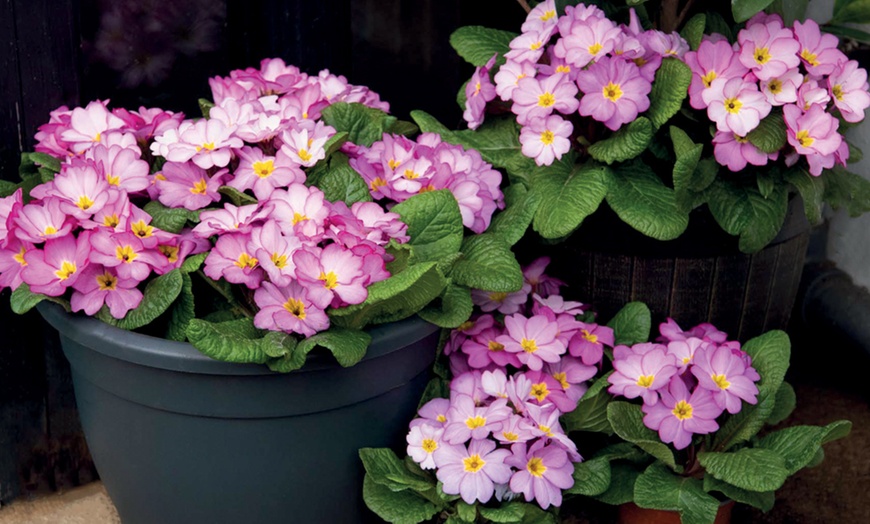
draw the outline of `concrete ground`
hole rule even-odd
[[[33,500],[18,500],[12,504],[0,509],[0,524],[120,524],[120,520],[101,482],[95,482],[63,493],[40,497]]]

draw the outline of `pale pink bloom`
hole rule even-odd
[[[259,288],[264,277],[264,271],[260,265],[258,259],[248,249],[249,235],[239,234],[224,234],[219,237],[214,246],[205,260],[203,270],[204,274],[214,280],[225,279],[230,283],[245,284],[250,290]]]
[[[756,83],[745,81],[741,78],[734,78],[727,80],[720,78],[713,81],[714,86],[702,94],[704,101],[708,103],[707,112],[709,118],[716,123],[719,131],[730,131],[740,136],[744,136],[757,127],[760,121],[769,114],[772,106],[766,99],[765,95],[759,91]]]
[[[565,345],[558,339],[558,325],[540,314],[527,318],[520,314],[514,314],[505,318],[506,334],[498,337],[497,341],[504,345],[506,351],[517,354],[518,360],[533,370],[540,370],[545,362],[557,362],[566,349]]]
[[[564,75],[559,74],[548,77],[524,78],[518,81],[519,88],[513,92],[513,104],[511,109],[517,116],[517,121],[522,124],[528,124],[533,118],[543,118],[549,116],[554,110],[566,114],[571,114],[577,110],[579,103],[576,97],[578,91],[577,86]]]
[[[72,229],[75,220],[63,211],[60,199],[51,197],[41,202],[32,202],[25,205],[12,217],[12,221],[15,226],[12,230],[17,238],[26,242],[38,244],[50,239],[66,237]]]
[[[407,233],[407,225],[403,222],[398,214],[385,211],[382,206],[372,202],[356,202],[351,205],[350,211],[363,225],[367,229],[364,238],[379,245],[386,245],[392,238],[402,244],[409,240]],[[336,201],[335,205],[340,204]]]
[[[479,440],[484,439],[493,431],[498,429],[500,425],[510,414],[510,410],[507,406],[507,399],[499,398],[486,406],[477,406],[471,396],[459,394],[451,398],[451,407],[447,413],[447,422],[443,436],[445,441],[452,444],[461,444],[471,439]]]
[[[292,160],[302,166],[311,167],[324,158],[326,153],[324,146],[327,140],[335,134],[335,129],[319,121],[313,126],[301,127],[283,131],[281,135],[282,145],[281,150]]]
[[[670,380],[677,372],[677,362],[675,356],[667,352],[663,346],[657,346],[641,354],[635,353],[617,356],[614,351],[614,373],[607,378],[611,385],[607,391],[613,395],[620,395],[630,399],[638,397],[642,397],[645,404],[654,405],[659,399],[656,391],[667,386]]]
[[[21,275],[24,268],[27,264],[25,257],[27,252],[34,249],[33,243],[23,242],[14,237],[10,237],[8,242],[0,250],[0,290],[4,289],[8,287],[14,290],[23,282]]]
[[[262,105],[256,101],[241,101],[234,99],[225,99],[218,105],[213,106],[209,111],[209,118],[221,121],[228,128],[236,129],[240,126],[246,124],[256,118],[257,114],[263,111]]]
[[[0,199],[0,247],[5,247],[8,240],[13,238],[9,236],[9,218],[15,215],[22,206],[22,195],[23,191],[20,187],[12,194],[4,198]]]
[[[611,130],[617,130],[625,123],[635,120],[638,114],[648,110],[650,102],[648,96],[651,90],[651,83],[641,76],[638,68],[634,63],[615,58],[604,57],[577,75],[577,85],[584,94],[579,106],[579,113],[584,116],[589,116],[603,123]]]
[[[555,26],[558,20],[557,8],[554,0],[545,0],[533,8],[528,14],[520,30],[526,32],[534,30],[538,31]]]
[[[254,294],[254,301],[260,309],[254,319],[254,325],[260,329],[277,330],[298,334],[308,337],[325,330],[330,326],[329,319],[324,310],[326,306],[314,299],[310,294],[309,289],[295,281],[284,287],[279,287],[265,280]]]
[[[525,417],[515,414],[511,414],[502,424],[501,428],[493,433],[491,436],[503,444],[511,444],[519,442],[526,442],[535,438],[534,427]]]
[[[472,297],[474,304],[480,307],[483,312],[497,311],[506,315],[518,312],[528,299],[528,296],[532,287],[524,283],[523,287],[519,290],[511,293],[499,292],[491,292],[479,290],[472,290]]]
[[[219,201],[221,197],[218,190],[222,184],[222,180],[227,171],[223,170],[210,177],[205,170],[192,163],[165,162],[161,173],[155,175],[155,186],[158,192],[158,200],[167,207],[183,207],[190,210],[195,210],[203,208],[214,202]]]
[[[594,377],[598,370],[597,367],[584,364],[578,359],[566,355],[557,363],[545,364],[543,370],[556,380],[569,399],[576,404],[582,397],[588,388],[586,382]],[[567,413],[574,410],[574,408],[562,411]]]
[[[141,159],[139,154],[134,150],[114,145],[109,147],[99,144],[86,152],[86,158],[90,158],[102,166],[104,176],[109,185],[133,193],[145,190],[149,184],[148,175],[150,169],[148,163]]]
[[[308,187],[299,183],[291,183],[286,190],[278,189],[274,190],[265,208],[268,212],[268,216],[278,221],[280,225],[288,230],[292,230],[310,239],[314,239],[323,233],[325,222],[329,214],[329,208],[322,191],[315,187]]]
[[[581,69],[591,62],[598,60],[612,51],[621,31],[613,22],[606,18],[599,18],[595,16],[591,16],[585,20],[577,20],[572,23],[568,31],[560,25],[560,30],[562,38],[557,41],[554,50],[556,56],[564,59],[573,66]]]
[[[698,379],[698,387],[711,390],[716,405],[732,414],[738,413],[742,407],[741,400],[753,405],[757,403],[756,397],[758,390],[754,382],[758,380],[758,375],[753,368],[747,369],[746,363],[739,355],[735,355],[728,347],[707,346],[696,353],[692,374]]]
[[[797,90],[802,84],[804,80],[804,76],[796,69],[792,69],[779,77],[773,77],[760,82],[760,87],[770,104],[774,106],[780,106],[789,103],[793,103],[797,101]]]
[[[200,223],[193,228],[193,233],[200,238],[207,238],[215,234],[232,233],[249,233],[256,222],[266,219],[267,215],[257,204],[246,205],[238,207],[228,203],[221,209],[203,211],[200,215]]]
[[[732,78],[741,77],[749,70],[738,60],[738,54],[733,51],[731,45],[726,41],[713,42],[709,40],[703,40],[697,51],[691,51],[685,54],[685,62],[692,69],[693,75],[689,89],[690,105],[696,109],[705,109],[708,104],[701,95],[713,86],[713,81],[719,78],[727,80]],[[720,82],[717,86],[725,85]],[[707,95],[709,99],[715,98]]]
[[[797,89],[797,105],[804,111],[808,111],[813,104],[817,104],[826,106],[831,99],[828,89],[819,85],[815,80],[807,80]]]
[[[441,446],[435,453],[436,475],[442,483],[442,491],[449,495],[459,495],[467,504],[474,504],[476,500],[485,503],[492,499],[496,484],[501,484],[509,481],[512,469],[504,461],[511,452],[505,449],[496,449],[496,443],[490,440],[473,440],[467,447],[463,444]]]
[[[72,311],[83,311],[88,315],[93,316],[101,309],[104,304],[108,307],[111,315],[117,319],[124,318],[129,311],[138,307],[143,297],[142,293],[137,288],[139,281],[130,278],[126,279],[121,278],[113,271],[98,264],[90,264],[82,272],[80,276],[73,285],[74,290],[70,300]]]
[[[239,166],[235,172],[234,177],[227,182],[228,185],[242,191],[252,189],[256,197],[261,200],[268,199],[275,188],[285,187],[293,183],[301,183],[305,181],[305,174],[294,161],[282,151],[278,151],[275,156],[265,155],[261,149],[246,146],[237,152],[240,160]]]
[[[562,58],[555,56],[552,45],[547,49],[547,59],[548,63],[537,65],[541,76],[548,77],[554,75],[565,75],[571,82],[575,81],[579,69],[574,67]]]
[[[517,469],[510,478],[510,491],[523,494],[527,502],[536,501],[540,507],[546,510],[551,505],[558,507],[562,504],[562,490],[571,488],[574,484],[573,472],[574,467],[567,454],[562,448],[554,445],[547,446],[543,439],[536,441],[529,449],[524,441],[512,445],[511,449],[512,455],[505,459],[505,463],[509,464]]]
[[[107,108],[107,102],[92,101],[84,108],[78,107],[72,110],[69,129],[61,133],[61,138],[70,144],[72,151],[76,153],[81,153],[101,141],[102,135],[108,131],[120,129],[125,125],[123,120],[109,112]]]
[[[102,228],[95,231],[90,238],[92,249],[89,255],[90,261],[115,270],[120,279],[133,279],[140,282],[146,279],[151,273],[153,268],[158,268],[165,262],[156,250],[148,249],[136,235],[131,232],[116,233]]]
[[[528,62],[520,62],[509,60],[500,67],[494,78],[497,95],[504,101],[512,99],[513,93],[517,88],[520,79],[528,77],[535,77],[536,73],[535,64]]]
[[[243,141],[234,135],[235,128],[226,126],[222,121],[215,119],[202,120],[195,121],[191,126],[179,126],[179,138],[177,142],[168,144],[168,151],[165,156],[168,161],[180,163],[191,160],[202,169],[207,169],[214,166],[223,167],[228,165],[232,156],[231,149],[243,147]]]
[[[468,396],[474,401],[474,405],[481,406],[488,402],[491,397],[485,390],[482,379],[482,370],[473,370],[469,368],[457,373],[453,373],[454,378],[450,383],[450,396],[452,401],[462,395]]]
[[[88,264],[88,254],[91,248],[89,241],[90,232],[82,232],[78,238],[71,235],[50,239],[46,241],[43,249],[33,249],[27,250],[22,254],[25,263],[20,276],[23,282],[27,284],[33,293],[39,293],[49,296],[59,296],[64,294],[67,288],[74,284]]]
[[[817,77],[831,74],[837,66],[847,61],[847,57],[838,49],[839,39],[834,35],[826,33],[821,33],[818,23],[811,19],[807,19],[803,24],[796,20],[793,26],[794,34],[800,45],[799,57],[810,75]]]
[[[534,63],[538,61],[543,54],[547,43],[552,35],[555,28],[554,26],[551,26],[525,31],[511,41],[509,45],[511,49],[503,56],[508,59],[519,62],[527,62]]]
[[[538,166],[550,165],[569,151],[571,146],[570,137],[573,130],[573,125],[557,115],[551,115],[545,118],[535,118],[522,128],[520,135],[520,141],[522,145],[522,153],[529,158],[533,158]]]
[[[527,404],[527,419],[532,423],[533,427],[532,431],[534,435],[542,438],[542,440],[555,443],[565,450],[572,461],[579,462],[582,458],[577,449],[577,445],[566,435],[560,423],[560,417],[563,413],[551,404],[541,406],[534,404]]]
[[[718,163],[727,167],[731,172],[740,172],[746,167],[747,163],[758,166],[766,165],[768,160],[775,159],[777,154],[766,154],[761,151],[746,138],[729,131],[717,131],[713,139],[714,149],[714,156]]]
[[[827,80],[834,104],[848,123],[860,122],[864,117],[864,112],[870,105],[870,96],[868,92],[867,71],[859,66],[857,61],[851,60],[836,67]]]
[[[645,48],[663,57],[671,56],[672,57],[682,58],[690,49],[688,43],[676,32],[670,33],[666,33],[656,30],[648,30],[639,35],[640,41]]]
[[[132,130],[137,139],[146,142],[170,129],[177,129],[184,117],[184,113],[176,113],[158,108],[146,108],[141,105],[137,111],[129,112],[123,109],[116,109],[112,112],[124,120],[127,129]]]
[[[531,383],[530,395],[531,397],[530,401],[541,406],[552,404],[561,412],[569,412],[574,410],[577,404],[575,400],[570,399],[558,380],[549,374],[541,370],[536,371],[530,370],[523,373]]]
[[[109,190],[109,201],[97,212],[91,218],[79,222],[79,225],[85,229],[104,228],[119,232],[128,230],[127,226],[131,216],[131,204],[127,192],[122,190]]]
[[[606,19],[606,14],[601,9],[594,5],[587,5],[580,3],[575,6],[571,5],[566,5],[564,9],[564,15],[559,17],[557,24],[559,33],[564,36],[570,34],[572,26],[578,23],[591,22],[597,19]],[[633,13],[633,9],[629,10]]]
[[[180,267],[188,256],[199,254],[208,251],[213,247],[209,240],[197,238],[188,230],[184,230],[181,235],[173,235],[167,238],[158,238],[159,242],[155,249],[163,256],[163,266],[155,269],[155,273],[162,274]]]
[[[468,122],[469,129],[476,129],[483,122],[486,103],[494,99],[496,95],[495,87],[492,83],[489,76],[489,72],[493,66],[498,55],[496,53],[484,66],[477,68],[467,84],[465,89],[466,101],[466,107],[462,117]]]
[[[556,314],[567,314],[573,316],[584,314],[585,306],[581,302],[573,301],[566,301],[561,295],[551,295],[545,298],[542,297],[536,293],[533,293],[533,312],[537,314],[536,308],[545,307]]]
[[[582,359],[583,363],[587,365],[596,365],[601,361],[603,354],[604,346],[614,347],[614,333],[612,328],[605,326],[594,324],[585,324],[581,323],[581,327],[580,331],[576,333],[570,341],[568,347],[571,355]]]
[[[661,390],[661,401],[654,404],[643,404],[642,409],[645,414],[643,421],[648,428],[657,431],[662,442],[673,443],[675,448],[679,450],[688,447],[691,442],[693,434],[708,434],[718,430],[719,426],[715,420],[722,412],[722,408],[717,406],[710,391],[699,387],[690,393],[682,378],[675,376],[670,381],[668,387]]]
[[[494,363],[504,368],[509,365],[519,368],[521,364],[515,354],[505,351],[504,345],[496,339],[505,333],[501,326],[495,326],[491,320],[489,326],[475,333],[460,345],[462,352],[468,355],[468,365],[473,368],[485,368]],[[491,315],[484,315],[481,319],[492,319]]]
[[[740,46],[739,61],[752,71],[758,79],[763,80],[784,75],[790,69],[797,68],[800,64],[799,54],[801,46],[790,29],[782,27],[781,20],[762,23],[748,23],[746,27],[738,33],[738,42]]]
[[[333,308],[351,304],[358,304],[364,302],[368,295],[366,288],[371,277],[363,272],[363,259],[357,256],[351,251],[337,244],[330,244],[321,250],[317,248],[306,248],[297,250],[293,255],[292,260],[296,267],[296,275],[300,282],[308,288],[312,297],[318,297],[323,296],[322,300],[332,303]]]
[[[73,163],[63,165],[60,173],[55,176],[49,195],[57,197],[60,201],[60,209],[69,215],[81,220],[89,218],[104,207],[109,199],[109,184],[101,171],[98,173],[98,166],[91,161],[83,161],[76,159]]]
[[[416,426],[412,426],[406,438],[407,446],[406,452],[410,457],[424,469],[435,469],[434,452],[442,445],[441,438],[445,429],[424,423]]]
[[[209,79],[209,84],[212,94],[212,98],[217,105],[222,104],[225,99],[230,98],[241,101],[244,100],[254,100],[259,96],[260,92],[259,87],[251,82],[239,82],[231,78],[214,77]]]
[[[446,414],[450,407],[450,403],[449,399],[443,398],[433,398],[418,409],[418,418],[413,419],[409,425],[410,428],[424,424],[439,428],[443,428],[447,421]]]
[[[531,291],[543,297],[559,294],[559,288],[566,285],[563,281],[547,275],[543,273],[550,262],[550,257],[539,257],[527,266],[523,268],[524,281],[531,286]]]
[[[71,115],[72,111],[66,106],[61,106],[50,112],[50,118],[48,123],[39,126],[38,131],[35,135],[36,144],[35,151],[49,154],[63,160],[75,154],[70,149],[70,144],[61,138],[62,133],[70,129]]]
[[[316,120],[320,118],[322,109],[329,105],[329,101],[325,97],[320,83],[312,83],[282,98],[280,104],[286,116],[289,107],[295,108],[302,120]]]
[[[819,176],[823,169],[832,168],[836,160],[835,154],[843,142],[842,136],[837,132],[839,122],[821,106],[817,105],[811,106],[810,110],[804,113],[795,105],[785,105],[783,109],[787,130],[787,137],[790,144],[794,147],[798,154],[806,156],[810,169],[810,175]]]
[[[690,337],[685,340],[678,340],[672,341],[667,344],[667,352],[676,358],[678,370],[678,374],[681,374],[689,368],[693,363],[694,356],[699,348],[708,347],[710,343],[695,337]]]
[[[699,338],[717,344],[721,344],[726,343],[728,337],[726,333],[720,330],[710,323],[702,323],[685,331],[671,318],[667,318],[667,321],[659,325],[659,331],[661,335],[658,340],[663,342],[679,340],[686,340],[692,337]],[[636,348],[641,345],[635,345]]]
[[[295,264],[293,260],[294,253],[303,246],[302,241],[294,235],[283,235],[277,223],[273,220],[269,220],[261,227],[255,228],[251,234],[251,239],[248,246],[257,259],[261,267],[266,271],[270,280],[278,286],[286,286],[295,275]]]

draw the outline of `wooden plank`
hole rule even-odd
[[[675,263],[669,311],[669,316],[673,318],[685,329],[689,328],[705,321],[709,314],[709,306],[712,293],[712,283],[715,267],[715,258],[676,258]]]
[[[0,179],[9,180],[17,180],[17,170],[20,158],[20,121],[21,90],[19,79],[18,46],[15,30],[13,0],[0,0],[0,72],[0,138]]]
[[[676,262],[674,258],[659,258],[635,257],[633,267],[631,301],[643,301],[651,310],[654,326],[663,321],[670,313],[671,294],[667,292],[673,281]]]
[[[601,322],[607,322],[630,300],[632,291],[633,261],[632,257],[616,254],[594,253],[592,271],[593,277],[591,303],[594,311],[598,313]]]
[[[745,298],[743,304],[739,332],[739,340],[744,341],[759,335],[763,332],[767,307],[771,291],[779,250],[775,247],[768,247],[750,257],[750,264],[746,287]]]
[[[746,283],[749,276],[750,256],[738,254],[737,255],[721,256],[716,259],[714,274],[712,278],[712,287],[709,312],[706,320],[732,337],[739,336],[741,317],[741,309],[745,300]]]
[[[768,305],[767,312],[763,327],[764,332],[775,329],[785,330],[788,326],[800,281],[809,238],[808,234],[803,234],[795,237],[776,246],[778,253]]]

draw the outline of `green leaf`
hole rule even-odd
[[[362,303],[331,310],[329,314],[334,325],[351,328],[361,328],[370,323],[385,323],[404,319],[416,313],[439,295],[447,284],[445,278],[438,272],[435,262],[428,262],[410,266],[403,271],[395,274],[387,279],[371,285],[368,289],[368,298]]]
[[[46,296],[42,294],[32,293],[26,283],[21,283],[16,289],[12,291],[10,298],[10,305],[13,312],[17,314],[23,314],[29,311],[38,304],[47,298]]]
[[[766,449],[752,448],[745,448],[732,452],[698,452],[698,460],[709,475],[742,489],[759,492],[774,491],[782,486],[789,473],[781,456],[775,452]]]
[[[360,174],[349,165],[347,156],[337,151],[329,160],[327,169],[320,171],[314,185],[324,192],[324,197],[331,202],[344,201],[349,207],[355,202],[371,202],[372,198],[367,184]]]
[[[420,193],[394,206],[391,211],[399,214],[401,218],[408,226],[409,243],[412,247],[410,263],[418,262],[437,261],[459,251],[462,243],[464,230],[460,211],[457,200],[448,189]]]
[[[677,199],[684,209],[690,209],[691,198],[688,194],[694,178],[703,149],[703,144],[695,144],[683,130],[675,126],[670,126],[669,130],[673,144],[676,159],[673,170],[673,183]]]
[[[168,208],[157,201],[150,201],[142,208],[146,213],[152,217],[151,225],[161,230],[172,233],[178,234],[187,225],[188,221],[195,223],[199,221],[199,211],[191,211],[184,208]]]
[[[678,237],[684,232],[688,224],[688,213],[678,207],[674,190],[667,188],[649,166],[641,162],[637,161],[617,167],[613,172],[612,183],[606,197],[608,203],[624,222],[647,236],[660,240],[670,240]]]
[[[384,133],[395,123],[397,119],[378,109],[368,107],[360,103],[352,103],[338,102],[330,105],[322,110],[322,117],[325,123],[335,128],[337,132],[347,132],[347,139],[354,144],[370,147],[374,142],[382,139]]]
[[[491,507],[479,506],[478,510],[481,516],[489,521],[497,523],[512,524],[521,522],[525,514],[525,505],[521,502],[510,502],[497,507]]]
[[[749,19],[757,13],[763,10],[771,4],[773,0],[731,0],[732,12],[735,22],[743,22]]]
[[[204,119],[208,119],[210,116],[210,112],[211,108],[215,106],[215,104],[207,99],[203,98],[198,98],[198,104],[199,108]]]
[[[829,23],[834,24],[850,23],[851,24],[865,24],[870,23],[870,0],[836,0],[834,3],[833,15]]]
[[[704,475],[704,490],[708,492],[715,491],[720,492],[730,499],[740,503],[750,505],[766,512],[773,508],[775,500],[775,491],[762,492],[750,491],[742,489],[719,480],[711,475]]]
[[[715,180],[719,171],[719,165],[714,158],[702,158],[699,162],[695,172],[689,185],[689,189],[696,192],[701,192],[707,189]]]
[[[274,350],[266,351],[264,344],[272,342],[265,339],[265,332],[256,328],[251,318],[245,318],[225,322],[213,323],[198,319],[191,320],[188,325],[187,336],[189,342],[201,352],[214,359],[228,362],[245,363],[265,363],[273,356]]]
[[[461,520],[465,522],[472,523],[476,521],[477,513],[477,509],[476,505],[469,505],[463,501],[459,501],[456,507],[457,511],[457,515]]]
[[[402,491],[408,489],[413,489],[419,491],[425,491],[434,487],[434,483],[414,474],[408,470],[404,462],[399,459],[393,451],[387,448],[363,448],[359,450],[359,455],[368,476],[370,476],[372,481],[388,488],[392,491]]]
[[[609,403],[607,410],[608,419],[613,429],[620,438],[636,445],[674,470],[681,471],[681,467],[676,465],[675,459],[672,450],[660,440],[656,432],[646,427],[643,423],[643,415],[640,406],[620,401],[614,401]]]
[[[520,524],[557,524],[558,520],[552,513],[540,509],[537,505],[526,503],[524,506],[524,516]]]
[[[444,290],[441,295],[439,305],[430,305],[420,311],[419,316],[426,321],[443,328],[456,328],[469,319],[473,311],[473,305],[470,288],[450,284]]]
[[[418,405],[418,409],[434,398],[449,398],[450,395],[449,382],[439,377],[434,377],[428,382]]]
[[[415,524],[426,521],[433,517],[440,510],[432,502],[409,490],[395,492],[384,486],[373,481],[370,475],[365,475],[363,485],[363,499],[368,507],[381,518],[388,522],[395,524]]]
[[[787,141],[786,126],[782,112],[778,110],[771,112],[768,116],[761,120],[757,127],[746,135],[746,139],[764,153],[775,153],[784,147]]]
[[[604,493],[610,485],[611,477],[611,470],[610,461],[606,458],[595,458],[581,462],[575,464],[573,475],[574,485],[570,488],[564,491],[565,494],[577,494],[587,496],[595,496]]]
[[[805,168],[789,169],[785,174],[786,181],[794,185],[800,194],[804,204],[804,208],[807,219],[812,225],[817,225],[821,223],[825,185],[823,177],[817,177],[811,176]]]
[[[252,205],[258,202],[256,198],[229,186],[222,186],[217,190],[221,195],[227,196],[232,204],[238,207],[246,205]]]
[[[634,501],[634,487],[637,479],[641,473],[633,465],[617,462],[611,463],[611,479],[610,484],[606,491],[601,494],[594,497],[598,501],[611,505],[619,505]]]
[[[610,164],[624,161],[634,158],[642,153],[649,145],[653,135],[653,126],[648,118],[640,116],[628,125],[620,128],[609,138],[597,141],[588,148],[589,154],[596,160]]]
[[[393,134],[407,136],[415,135],[420,131],[418,126],[411,122],[400,120],[398,120],[387,128],[387,132]]]
[[[147,284],[143,293],[143,298],[138,307],[128,312],[124,318],[119,320],[112,318],[104,308],[97,317],[106,322],[112,324],[122,329],[131,330],[139,328],[149,324],[169,309],[172,304],[181,293],[183,282],[181,270],[175,269],[153,279]]]
[[[0,198],[5,198],[11,195],[19,188],[19,185],[20,184],[5,180],[0,180]]]
[[[523,278],[522,271],[508,244],[500,237],[491,233],[466,237],[463,241],[460,249],[463,255],[454,265],[450,276],[456,284],[463,285],[473,289],[477,289],[486,291],[510,293],[519,290],[523,284]]]
[[[342,147],[342,145],[348,141],[349,134],[343,131],[335,134],[331,137],[324,143],[325,157],[327,159],[331,157],[335,153]]]
[[[870,182],[861,176],[836,166],[831,172],[825,173],[825,199],[835,210],[844,207],[851,217],[855,217],[870,210]]]
[[[651,313],[648,307],[642,302],[630,302],[621,309],[607,325],[614,330],[614,334],[615,344],[633,345],[639,343],[648,341],[651,328]]]
[[[330,350],[339,364],[344,367],[350,367],[359,362],[365,355],[367,349],[371,342],[371,336],[364,331],[337,327],[333,327],[325,331],[320,332],[299,342],[295,351],[306,355],[317,346]]]
[[[677,476],[660,463],[652,463],[637,479],[634,489],[634,501],[639,507],[680,512],[681,524],[709,524],[713,523],[719,508],[719,501],[704,491],[701,480],[690,477]]]
[[[782,228],[788,209],[788,194],[785,188],[781,186],[777,186],[769,198],[765,198],[755,189],[747,189],[746,194],[751,211],[749,219],[746,225],[740,233],[739,248],[743,253],[753,253],[760,250],[773,240]]]
[[[179,269],[183,273],[191,273],[197,271],[201,266],[209,253],[205,252],[206,253],[200,253],[196,255],[190,256],[184,260]]]
[[[824,24],[820,26],[821,30],[834,35],[842,39],[851,39],[865,44],[870,43],[870,34],[868,32],[850,27],[839,25]]]
[[[170,313],[169,325],[167,331],[166,338],[173,340],[182,342],[186,340],[187,336],[186,332],[190,321],[195,318],[195,305],[191,278],[188,272],[182,272],[182,288],[178,298],[171,308]]]
[[[757,442],[756,447],[773,453],[782,458],[787,475],[792,475],[810,464],[826,438],[833,434],[838,437],[842,437],[848,434],[852,425],[849,421],[841,420],[823,427],[815,426],[795,426],[783,429],[766,435]]]
[[[533,229],[545,238],[552,239],[565,237],[577,229],[585,218],[597,210],[608,191],[610,172],[605,166],[586,165],[576,166],[571,172],[546,174],[540,173],[535,175],[530,193],[537,196],[540,202],[533,221]]]
[[[488,231],[502,237],[511,247],[524,236],[536,213],[539,208],[541,200],[541,192],[530,192],[521,184],[512,184],[504,190],[506,205],[505,209],[496,214],[493,218]]]
[[[451,45],[464,60],[477,67],[484,66],[489,59],[495,54],[499,54],[497,65],[504,63],[503,55],[510,50],[509,43],[519,35],[515,33],[479,26],[466,26],[458,29],[452,33],[449,40]]]
[[[682,104],[688,93],[688,88],[692,78],[692,73],[690,68],[680,60],[676,58],[667,57],[663,59],[660,67],[656,73],[650,94],[650,106],[645,115],[651,122],[654,129],[658,129],[680,110]]]
[[[578,403],[576,409],[561,416],[561,421],[566,432],[582,431],[591,432],[604,433],[609,435],[613,433],[608,417],[608,411],[607,407],[612,398],[608,395],[602,394],[582,398]],[[597,379],[596,384],[602,384],[601,379]],[[603,387],[608,385],[604,378]]]
[[[720,34],[725,36],[732,44],[735,38],[730,25],[721,14],[715,11],[709,11],[705,14],[707,15],[707,20],[705,32],[708,34]]]
[[[695,52],[698,48],[704,35],[706,24],[706,16],[702,13],[700,13],[695,15],[686,22],[683,28],[680,32],[681,36],[687,41],[691,49]]]
[[[778,13],[782,15],[785,27],[791,27],[795,21],[804,21],[809,0],[774,0],[770,7],[770,12]]]
[[[32,152],[34,153],[29,153],[31,159],[35,164],[44,168],[53,173],[59,173],[61,169],[61,161],[55,157],[44,153]]]
[[[776,393],[774,401],[774,409],[764,422],[769,425],[776,425],[788,418],[796,406],[796,396],[793,388],[788,382],[782,382]]]

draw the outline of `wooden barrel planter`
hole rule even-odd
[[[547,245],[539,240],[526,241],[516,251],[529,259],[546,254],[552,258],[548,273],[565,281],[569,285],[564,295],[591,305],[602,320],[608,320],[628,301],[644,301],[652,310],[654,326],[671,316],[685,329],[702,322],[710,322],[730,335],[744,341],[768,330],[786,328],[794,305],[809,240],[809,227],[800,198],[792,198],[783,227],[775,239],[759,252],[749,255],[739,252],[737,238],[724,233],[705,209],[693,211],[687,231],[678,239],[662,242],[644,236],[625,224],[606,206],[585,220],[580,229],[561,244]]]

